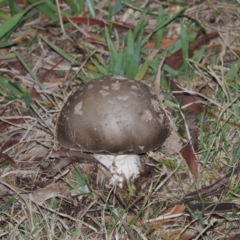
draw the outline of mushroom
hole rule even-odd
[[[126,78],[118,76],[108,76],[93,80],[85,84],[68,98],[63,107],[58,118],[56,130],[56,137],[59,143],[64,147],[71,150],[79,150],[86,152],[93,153],[95,158],[107,167],[113,175],[109,183],[121,186],[125,178],[129,182],[137,177],[140,172],[140,158],[138,154],[142,154],[159,148],[168,136],[170,131],[170,127],[168,119],[165,113],[161,107],[157,97],[151,89],[146,84]]]

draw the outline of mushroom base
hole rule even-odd
[[[138,155],[110,155],[94,154],[93,156],[100,162],[108,168],[113,175],[111,179],[110,180],[110,184],[117,185],[120,187],[124,186],[123,185],[124,180],[126,180],[128,184],[130,181],[135,179],[139,174],[141,165],[140,158]]]

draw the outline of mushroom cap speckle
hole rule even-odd
[[[65,103],[60,113],[57,124],[56,131],[56,135],[57,139],[62,146],[69,149],[81,150],[87,152],[117,154],[132,153],[139,154],[154,150],[160,147],[168,136],[170,131],[169,120],[160,105],[156,95],[146,84],[118,76],[103,77],[92,81],[84,85],[69,97]]]

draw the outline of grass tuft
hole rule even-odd
[[[0,187],[0,235],[2,239],[176,239],[227,239],[239,232],[239,200],[240,186],[238,174],[233,174],[240,160],[240,128],[239,76],[240,62],[238,32],[240,9],[238,3],[204,1],[199,3],[179,2],[149,2],[122,0],[114,4],[110,1],[56,0],[37,1],[7,0],[0,2]],[[186,126],[184,120],[188,115],[180,106],[170,90],[168,82],[174,80],[188,96],[201,96],[205,111],[197,117],[199,150],[196,154],[199,171],[198,179],[194,179],[180,154],[170,155],[161,150],[141,156],[144,168],[138,180],[122,189],[108,185],[109,173],[97,165],[76,163],[66,166],[53,177],[51,174],[61,161],[52,154],[59,148],[54,135],[58,114],[66,98],[82,85],[92,80],[105,75],[120,75],[157,86],[160,80],[160,96],[171,119],[177,127]],[[201,196],[197,194],[195,199],[188,202],[183,201],[186,194],[204,187],[209,186],[225,176],[228,173],[228,181],[212,196]],[[200,48],[196,47],[192,56],[188,53],[192,42],[200,36],[203,30],[207,33],[218,31],[221,37],[215,39]],[[166,65],[164,60],[179,49],[183,56],[183,65],[177,69]],[[207,208],[208,204],[215,206],[210,213]]]

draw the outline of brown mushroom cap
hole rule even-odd
[[[69,97],[65,103],[59,116],[56,131],[57,140],[65,148],[81,150],[86,152],[122,154],[127,153],[134,153],[138,154],[157,149],[161,146],[169,134],[169,122],[164,111],[163,111],[155,94],[148,86],[140,82],[117,76],[105,77],[93,80],[83,86]]]

